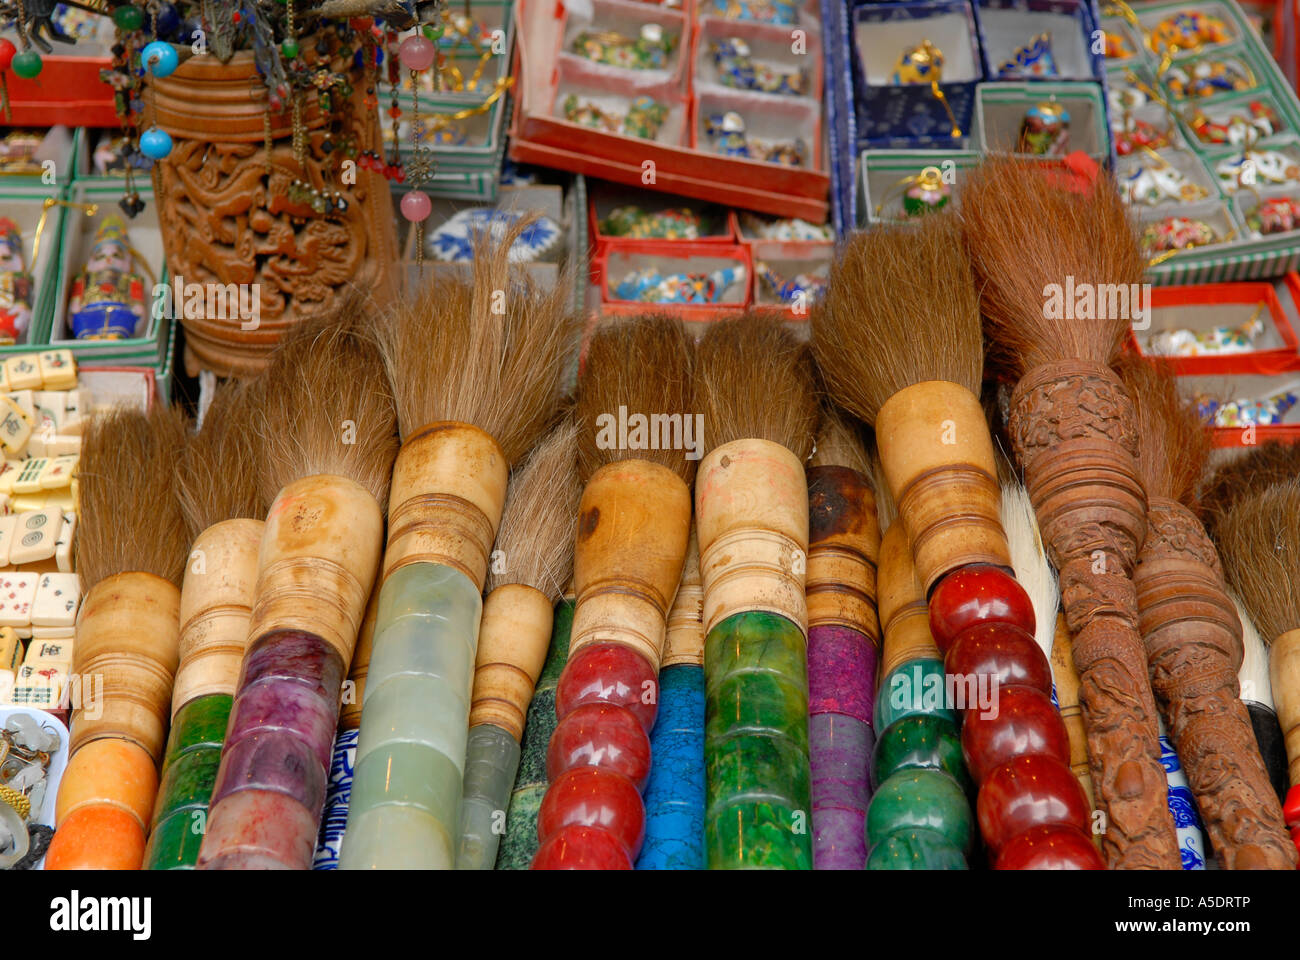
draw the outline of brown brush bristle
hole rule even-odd
[[[285,485],[307,476],[325,474],[346,477],[367,489],[382,506],[386,506],[392,466],[398,445],[393,400],[379,352],[360,301],[353,300],[333,314],[298,322],[277,346],[255,392],[259,394],[261,413],[258,432],[262,463],[260,490],[269,503]]]
[[[214,523],[236,518],[263,518],[269,505],[260,493],[257,472],[253,467],[259,457],[256,433],[260,419],[256,390],[251,381],[227,380],[217,387],[198,431],[190,440],[177,465],[180,501],[191,540]]]
[[[1300,482],[1293,480],[1264,488],[1240,499],[1219,523],[1219,551],[1227,581],[1238,594],[1266,642],[1270,643],[1285,632],[1300,628],[1300,590],[1295,589],[1300,580]]]
[[[858,424],[837,408],[824,404],[821,411],[820,427],[816,436],[815,448],[810,461],[810,466],[843,466],[857,471],[866,477],[871,478],[870,462],[861,430]]]
[[[835,402],[873,426],[880,408],[893,394],[912,384],[932,380],[952,381],[978,393],[982,374],[982,339],[978,299],[955,219],[950,214],[927,216],[919,224],[884,227],[853,235],[835,263],[824,302],[812,315],[812,345],[827,391]]]
[[[818,424],[819,408],[811,356],[806,346],[795,340],[776,318],[748,312],[740,317],[712,322],[697,348],[695,371],[695,405],[703,416],[704,446],[706,451],[737,439],[763,439],[783,445],[803,461],[811,452]]]
[[[883,466],[878,454],[878,450],[872,450],[870,458],[870,465],[871,469],[869,475],[873,489],[879,529],[883,534],[898,517],[898,509],[888,485]]]
[[[692,386],[693,348],[679,320],[665,316],[646,316],[604,324],[592,335],[577,390],[576,417],[579,425],[578,446],[579,475],[583,483],[604,464],[627,459],[643,459],[666,466],[690,484],[698,459],[688,459],[684,443],[687,419],[693,417]],[[663,439],[664,430],[649,427],[650,440],[663,449],[620,449],[618,444],[609,442],[611,432],[616,432],[622,406],[628,416],[664,416],[681,420],[680,442],[676,442],[678,434],[670,430],[667,443]],[[653,424],[676,421],[649,421]]]
[[[525,454],[555,420],[563,395],[563,383],[570,355],[576,347],[579,319],[568,303],[570,287],[562,277],[550,291],[542,291],[521,267],[509,264],[509,249],[531,219],[522,219],[495,244],[484,236],[478,241],[469,279],[449,273],[436,273],[417,295],[404,301],[381,322],[379,330],[385,363],[394,387],[402,436],[436,421],[457,421],[474,425],[496,438],[511,465]]]
[[[510,482],[495,546],[501,557],[500,573],[495,563],[486,581],[486,594],[502,585],[516,583],[533,587],[548,595],[553,603],[557,602],[572,571],[577,511],[582,488],[578,479],[576,458],[577,422],[567,416],[544,437],[515,470]]]
[[[145,571],[180,585],[190,545],[178,495],[177,463],[184,452],[190,421],[181,409],[157,404],[149,414],[122,407],[91,417],[84,430],[78,471],[79,499],[75,541],[76,567],[86,590],[113,574]]]
[[[1285,482],[1300,476],[1300,444],[1269,441],[1220,466],[1215,472],[1203,492],[1201,500],[1206,509],[1205,524],[1213,535],[1222,518],[1239,500],[1275,483]]]
[[[960,218],[980,294],[992,364],[1008,371],[1015,379],[1043,363],[1069,358],[1090,360],[1109,365],[1117,357],[1131,319],[1123,316],[1105,319],[1054,319],[1045,315],[1046,288],[1053,283],[1063,289],[1071,276],[1076,284],[1140,284],[1147,265],[1127,209],[1110,175],[1102,174],[1081,194],[1066,189],[1038,163],[994,156],[966,175],[962,185]]]
[[[1136,356],[1125,354],[1116,367],[1134,404],[1139,434],[1138,473],[1149,496],[1171,499],[1191,508],[1196,506],[1196,489],[1210,451],[1211,439],[1193,405],[1187,403],[1180,397],[1174,377],[1167,369]]]

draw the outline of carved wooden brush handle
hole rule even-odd
[[[1180,503],[1161,498],[1150,499],[1147,534],[1134,575],[1141,615],[1140,626],[1146,644],[1152,687],[1216,853],[1224,869],[1295,869],[1298,851],[1288,835],[1255,739],[1247,710],[1238,698],[1238,672],[1243,652],[1241,626],[1234,605],[1224,591],[1218,556],[1200,521]]]
[[[1102,845],[1111,868],[1178,869],[1181,865],[1174,826],[1167,805],[1167,782],[1161,762],[1156,713],[1138,621],[1137,597],[1131,574],[1145,531],[1146,496],[1137,475],[1136,456],[1138,438],[1131,401],[1114,372],[1100,364],[1071,359],[1042,365],[1023,377],[1012,396],[1010,429],[1045,545],[1059,573],[1063,606],[1074,639],[1073,650],[1091,756],[1095,797],[1107,819]]]

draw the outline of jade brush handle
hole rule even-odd
[[[456,865],[457,869],[492,870],[495,863],[501,836],[506,826],[506,812],[520,763],[520,745],[506,730],[493,724],[480,724],[470,729],[466,754],[459,838]]]
[[[192,869],[197,861],[221,758],[223,744],[233,701],[230,694],[211,694],[193,698],[178,710],[172,721],[144,864],[146,870]]]
[[[479,588],[461,571],[433,563],[410,563],[395,570],[382,585],[364,701],[348,817],[340,858],[341,869],[451,869],[454,865],[456,832],[459,828],[469,710],[482,601]]]
[[[706,862],[710,869],[764,868],[812,869],[810,773],[808,751],[808,687],[804,636],[798,624],[779,615],[759,611],[729,615],[707,633],[705,650],[706,698]]]
[[[574,598],[565,598],[556,606],[550,649],[527,712],[518,771],[510,797],[504,836],[500,838],[496,864],[497,869],[528,870],[538,849],[537,826],[538,812],[547,787],[546,758],[551,737],[557,724],[555,704],[558,681],[567,660],[575,606]]]
[[[651,736],[652,768],[644,795],[645,811],[645,839],[635,866],[637,870],[702,870],[704,865],[705,764],[704,760],[705,682],[703,667],[693,664],[678,664],[664,667],[659,676],[659,712]]]

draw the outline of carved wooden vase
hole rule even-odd
[[[255,292],[258,311],[240,311],[237,299],[222,310],[215,295],[200,312],[182,299],[173,312],[186,329],[186,369],[209,369],[220,375],[250,375],[260,371],[279,337],[296,322],[336,309],[354,287],[380,309],[394,290],[397,245],[391,193],[383,176],[350,164],[347,178],[339,174],[345,158],[339,150],[322,151],[329,122],[314,90],[303,97],[301,116],[306,135],[305,163],[300,166],[294,155],[290,108],[271,114],[271,163],[268,170],[266,143],[267,92],[249,52],[238,52],[226,64],[212,56],[192,56],[165,79],[150,78],[144,114],[170,135],[174,145],[168,156],[155,164],[154,187],[169,272],[188,284],[257,285],[243,289],[244,303]],[[332,132],[333,144],[352,137],[358,152],[380,145],[377,113],[364,105],[366,82],[359,72],[352,75],[348,130]],[[295,180],[343,198],[347,209],[321,214],[306,203],[290,201],[290,187]]]

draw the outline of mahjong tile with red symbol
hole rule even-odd
[[[33,605],[40,575],[33,573],[0,574],[0,626],[26,626],[30,624]]]
[[[35,626],[71,626],[75,624],[77,607],[79,600],[79,580],[75,573],[51,573],[40,573],[32,609],[31,623]]]

